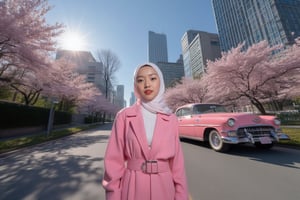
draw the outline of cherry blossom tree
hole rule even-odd
[[[76,92],[72,87],[72,83],[71,85],[72,79],[79,75],[75,72],[76,65],[72,62],[69,60],[64,59],[60,59],[58,60],[54,60],[52,63],[51,67],[47,69],[47,74],[45,73],[48,78],[44,85],[44,95],[59,98],[59,96],[63,96],[64,95],[68,96],[72,96],[76,95],[77,90]]]
[[[264,107],[264,103],[269,101],[273,98],[279,98],[289,90],[291,95],[291,92],[297,90],[299,94],[299,90],[300,47],[298,42],[290,48],[285,49],[285,51],[281,45],[270,47],[265,40],[251,46],[245,51],[243,51],[244,44],[241,44],[226,53],[223,53],[221,58],[213,62],[208,60],[207,70],[207,74],[203,77],[203,81],[208,83],[208,101],[216,101],[220,103],[227,104],[237,103],[240,104],[247,104],[250,102],[263,114],[267,113]]]
[[[104,96],[105,95],[98,95],[98,94],[93,97],[95,98],[90,98],[89,101],[85,102],[86,103],[79,107],[79,111],[85,113],[87,113],[92,116],[95,115],[96,117],[99,115],[103,115],[100,117],[105,117],[104,114],[104,113],[111,114],[113,115],[117,113],[119,109],[113,104],[107,100]]]
[[[274,56],[274,58],[272,61],[274,66],[279,65],[281,66],[278,71],[280,78],[275,79],[271,86],[277,86],[277,90],[273,89],[274,90],[266,90],[265,93],[270,94],[274,93],[274,95],[270,96],[269,102],[274,108],[278,110],[282,110],[284,103],[293,100],[295,100],[300,97],[300,65],[299,61],[300,49],[300,38],[296,38],[295,44],[286,48],[280,52],[280,54]]]
[[[58,62],[54,62],[47,68],[38,68],[33,71],[28,68],[27,69],[21,68],[15,68],[14,71],[18,71],[14,77],[14,78],[9,81],[9,86],[17,91],[17,93],[22,95],[23,99],[25,105],[34,105],[39,98],[41,94],[44,96],[53,97],[61,95],[65,95],[70,96],[77,94],[78,91],[71,88],[69,82],[70,78],[77,76],[72,74],[74,74],[74,65],[60,61]]]
[[[294,45],[287,48],[280,45],[270,47],[266,41],[263,41],[253,45],[246,50],[243,50],[245,44],[241,44],[227,53],[223,53],[221,58],[215,61],[208,61],[207,73],[202,76],[200,80],[195,80],[183,79],[181,83],[167,90],[165,95],[168,105],[174,110],[183,104],[196,102],[211,103],[219,103],[233,107],[243,106],[251,104],[255,106],[262,114],[266,113],[265,105],[271,104],[275,104],[279,110],[284,101],[299,98],[300,94],[300,39],[297,38]]]
[[[33,105],[36,103],[40,96],[41,92],[43,89],[43,78],[40,78],[42,74],[41,72],[34,72],[25,69],[21,69],[23,73],[20,73],[20,76],[16,77],[10,81],[9,86],[14,89],[15,89],[15,91],[22,95],[23,99],[25,105]]]
[[[200,103],[204,101],[205,100],[206,90],[206,84],[202,80],[196,79],[195,80],[188,78],[183,78],[180,83],[175,85],[175,87],[167,89],[165,95],[166,102],[170,108],[174,111],[180,106],[189,103],[196,103],[196,102]]]
[[[93,114],[106,111],[108,113],[115,113],[116,109],[114,105],[109,102],[102,94],[100,91],[94,84],[86,82],[86,78],[85,75],[81,75],[76,72],[76,65],[71,60],[62,58],[54,61],[47,75],[48,79],[44,84],[43,90],[43,94],[47,96],[53,97],[59,101],[59,109],[67,111],[71,109],[72,107],[76,107],[78,112],[85,113],[93,115]]]
[[[276,64],[282,66],[282,67],[279,72],[279,73],[283,75],[282,78],[279,83],[281,87],[281,90],[279,91],[279,95],[284,95],[290,98],[295,98],[300,97],[300,38],[296,38],[295,43],[295,44],[290,47],[285,49],[280,55],[273,60],[275,65]]]
[[[62,32],[63,25],[61,24],[49,25],[46,23],[45,16],[47,12],[51,9],[46,0],[4,0],[0,2],[0,11],[1,15],[0,20],[0,82],[9,82],[17,75],[16,72],[20,72],[20,68],[31,71],[35,71],[41,68],[48,68],[50,63],[49,59],[50,53],[55,50],[56,41],[53,39]],[[20,73],[24,73],[22,69]]]
[[[86,82],[86,77],[77,73],[75,69],[76,65],[69,60],[64,59],[60,59],[54,61],[49,69],[48,68],[47,74],[43,73],[49,78],[43,83],[43,95],[50,97],[59,101],[59,110],[70,111],[73,107],[80,106],[83,102],[87,100],[91,97],[90,93],[95,92],[93,93],[97,94],[101,92],[97,91],[94,85]]]
[[[8,85],[22,95],[26,105],[33,105],[41,95],[59,100],[59,105],[62,110],[69,110],[76,105],[79,110],[93,103],[96,105],[104,105],[104,107],[97,107],[96,110],[105,110],[108,112],[115,112],[115,108],[104,101],[100,92],[94,85],[85,81],[86,77],[75,73],[74,65],[65,61],[54,62],[51,58],[51,54],[55,51],[56,43],[55,39],[62,31],[63,25],[58,23],[54,25],[47,25],[45,18],[46,13],[51,10],[47,0],[4,0],[0,2],[0,11],[1,15],[0,20],[0,86]],[[108,72],[111,73],[119,64],[118,59],[108,59],[111,54],[107,54],[103,63],[108,65]]]

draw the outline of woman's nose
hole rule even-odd
[[[146,88],[150,86],[149,81],[146,80],[145,83],[144,87]]]

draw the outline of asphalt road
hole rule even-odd
[[[198,142],[189,140],[182,140],[182,144],[185,156],[186,169],[190,192],[193,200],[216,200],[220,199],[225,200],[300,200],[300,150],[278,147],[274,147],[270,150],[260,150],[250,145],[238,146],[234,147],[229,153],[218,153]]]
[[[54,141],[23,149],[4,155],[0,155],[0,200],[76,200],[98,200],[104,199],[104,191],[101,185],[103,170],[103,157],[111,127],[111,123],[95,129],[87,131]],[[300,150],[276,147],[268,151],[259,150],[251,146],[240,146],[225,154],[215,152],[209,148],[196,142],[183,139],[182,144],[185,157],[190,196],[194,200],[251,200],[255,199],[274,200],[300,200]]]
[[[111,123],[95,129],[81,132],[55,141],[51,141],[46,143],[16,151],[7,155],[0,157],[0,200],[90,200],[98,200],[104,199],[104,191],[101,185],[103,170],[103,158],[107,142],[111,127]]]

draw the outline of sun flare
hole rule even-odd
[[[61,48],[68,50],[82,50],[86,49],[87,45],[86,46],[86,41],[83,35],[78,32],[72,31],[67,31],[69,32],[65,32],[62,36],[60,44],[61,44]]]

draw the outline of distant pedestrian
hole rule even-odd
[[[165,88],[161,71],[155,64],[147,63],[140,66],[135,70],[134,77],[134,90],[137,101],[132,107],[125,108],[118,113],[115,119],[111,134],[106,151],[104,159],[105,172],[102,184],[106,191],[106,200],[188,200],[188,191],[185,171],[183,154],[179,138],[177,118],[170,110],[165,103],[163,97]]]

